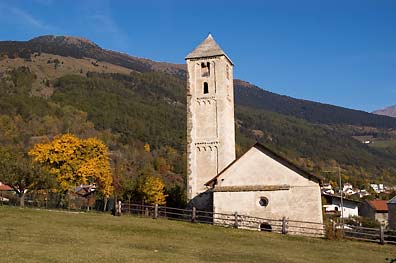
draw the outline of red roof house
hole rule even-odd
[[[365,217],[370,218],[377,221],[386,226],[388,223],[388,211],[387,200],[365,200],[359,208],[359,215]]]
[[[12,191],[13,189],[9,186],[0,182],[0,191]]]

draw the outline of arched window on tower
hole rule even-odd
[[[204,77],[209,77],[210,75],[210,63],[208,62],[204,63],[206,62],[202,62],[201,65],[201,76]]]
[[[208,94],[209,93],[209,89],[208,84],[207,82],[204,82],[203,87],[203,92],[204,94]]]

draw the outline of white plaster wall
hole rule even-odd
[[[346,218],[354,216],[358,216],[358,206],[354,203],[347,200],[343,200],[343,217]],[[341,211],[341,203],[340,199],[333,199],[332,204],[336,205],[339,207],[339,211]]]
[[[270,219],[281,219],[285,217],[291,220],[295,220],[322,223],[323,221],[322,216],[321,205],[317,192],[319,189],[312,188],[308,191],[300,188],[291,188],[290,190],[268,191],[225,192],[214,192],[214,213],[225,213],[229,214],[237,212],[238,214],[258,217]],[[259,201],[261,197],[266,197],[269,201],[268,206],[264,207],[259,205]]]

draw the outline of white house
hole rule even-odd
[[[323,194],[321,195],[325,198],[326,202],[323,206],[325,209],[326,214],[338,214],[344,218],[352,217],[354,216],[358,216],[358,210],[359,204],[362,202],[343,197],[343,205],[341,205],[341,198],[339,195]]]

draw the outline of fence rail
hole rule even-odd
[[[236,213],[232,214],[220,213],[216,213],[198,210],[194,208],[186,209],[167,207],[157,205],[153,206],[134,204],[122,204],[122,213],[144,217],[163,218],[180,221],[209,224],[222,226],[260,231],[268,231],[285,234],[290,234],[319,237],[325,237],[327,230],[325,225],[320,223],[294,220],[290,220],[286,218],[277,219],[275,218],[265,218],[243,215]],[[337,226],[334,224],[331,226],[333,230],[342,232],[345,238],[381,243],[396,244],[396,230],[390,230],[382,228],[369,228],[357,226]]]

